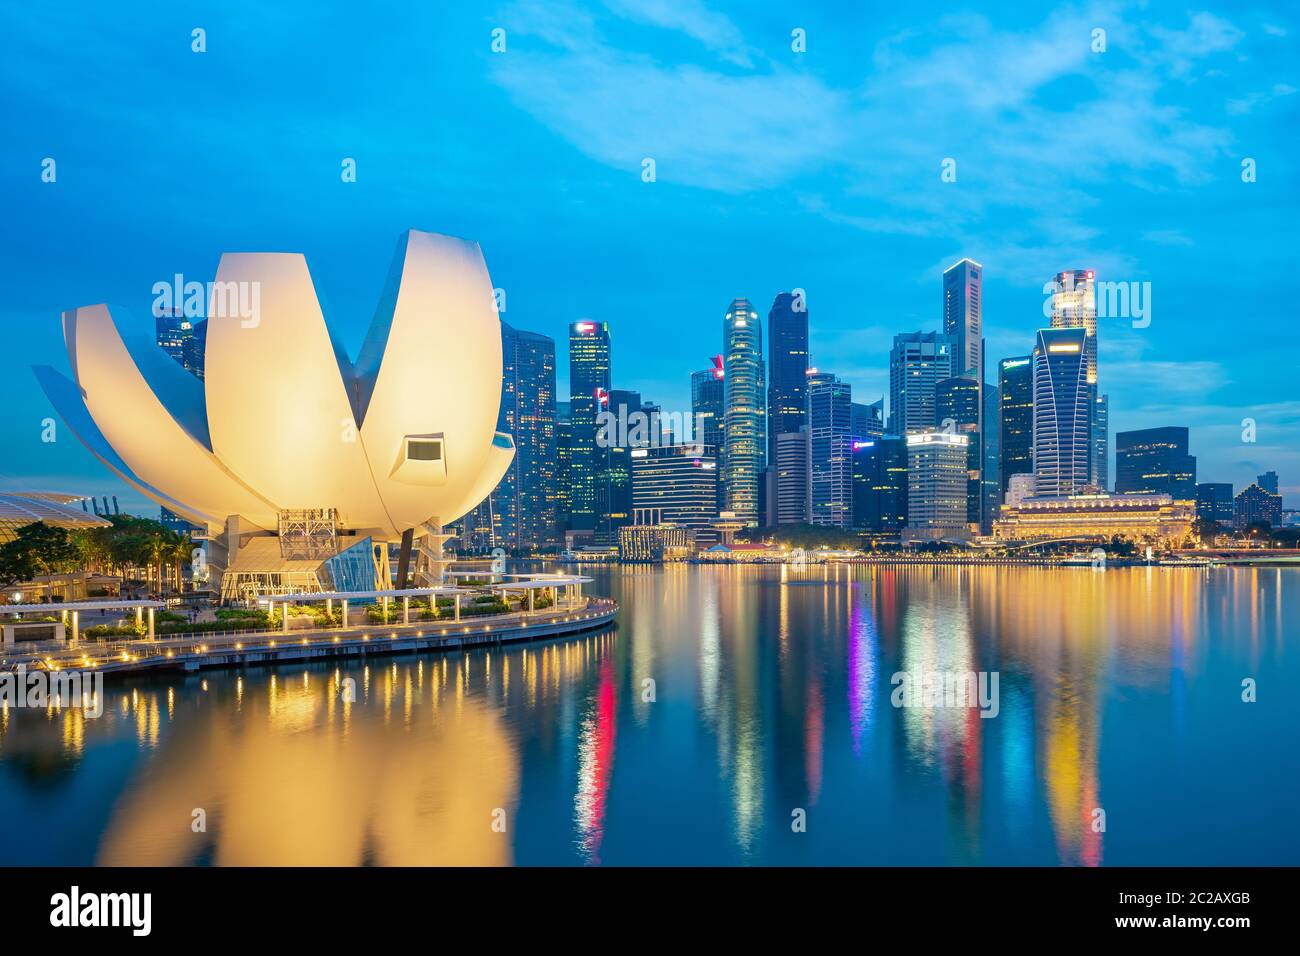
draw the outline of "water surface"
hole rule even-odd
[[[1300,569],[1064,569],[942,566],[681,567],[597,569],[592,592],[611,594],[623,604],[617,629],[541,644],[464,653],[411,655],[110,681],[104,717],[89,721],[78,711],[0,710],[0,864],[1047,864],[1300,864],[1297,651]],[[963,707],[893,707],[891,676],[898,672],[998,672],[998,716]],[[1257,701],[1241,700],[1245,679],[1255,680]],[[355,702],[339,691],[355,680]]]

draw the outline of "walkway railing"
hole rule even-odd
[[[463,615],[459,621],[449,617],[423,621],[366,624],[358,626],[246,631],[198,632],[147,639],[103,641],[84,638],[76,644],[42,642],[43,647],[12,647],[0,660],[0,670],[14,670],[20,665],[57,669],[93,668],[116,664],[220,653],[226,651],[253,652],[291,646],[393,639],[416,636],[459,636],[473,633],[555,623],[579,616],[597,617],[618,607],[611,599],[584,597],[580,606],[555,606],[543,609],[492,614]]]

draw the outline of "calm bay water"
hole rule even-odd
[[[1300,864],[1300,819],[1293,809],[1300,776],[1300,569],[1079,569],[847,566],[805,569],[682,566],[596,570],[593,590],[623,602],[617,629],[556,642],[488,651],[411,656],[110,682],[104,717],[15,709],[0,712],[0,864],[1088,864]],[[997,671],[1000,709],[992,719],[966,708],[892,707],[894,672]],[[1241,701],[1245,678],[1257,681],[1257,702]],[[355,704],[337,692],[346,677],[356,680]],[[791,831],[801,809],[807,832]],[[201,808],[207,832],[191,827]]]

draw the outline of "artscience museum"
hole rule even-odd
[[[401,237],[381,301],[357,358],[350,359],[327,325],[304,255],[293,253],[229,253],[221,258],[209,305],[203,379],[193,377],[146,337],[124,336],[107,304],[80,307],[62,314],[71,378],[46,365],[33,370],[63,421],[104,465],[151,500],[207,530],[209,572],[220,577],[222,599],[291,591],[389,587],[389,545],[401,542],[397,586],[440,586],[447,564],[444,528],[482,501],[503,477],[515,454],[512,436],[496,431],[502,379],[501,328],[483,255],[475,242],[413,230]],[[257,313],[224,316],[216,291],[255,286]]]

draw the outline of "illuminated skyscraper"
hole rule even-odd
[[[773,480],[774,487],[770,493],[769,504],[769,524],[775,525],[808,523],[812,508],[810,493],[810,459],[811,455],[809,429],[805,426],[797,432],[778,435],[777,440],[775,468]]]
[[[908,489],[907,450],[905,439],[891,436],[853,441],[853,513],[852,526],[856,529],[880,533],[899,533],[907,523]]]
[[[1095,278],[1093,270],[1068,270],[1057,274],[1051,285],[1051,329],[1082,328],[1086,334],[1084,354],[1087,381],[1090,392],[1088,400],[1089,428],[1089,483],[1104,488],[1108,483],[1108,397],[1100,392],[1098,384],[1097,321]]]
[[[1233,485],[1229,483],[1198,483],[1196,487],[1196,518],[1218,522],[1225,529],[1232,526],[1234,515],[1234,502]]]
[[[770,378],[767,413],[767,452],[769,460],[775,460],[777,434],[797,432],[805,423],[806,407],[806,384],[808,365],[809,315],[801,295],[783,292],[777,295],[769,312],[767,369]]]
[[[723,457],[725,452],[724,427],[724,382],[723,359],[721,355],[714,358],[712,367],[692,373],[691,380],[692,410],[692,428],[698,432],[693,435],[694,440],[705,444],[715,457],[719,479],[724,471]],[[723,483],[719,480],[715,483],[717,488],[719,511],[723,506]]]
[[[1033,361],[1031,356],[1005,358],[999,364],[1000,419],[1000,492],[1005,495],[1012,475],[1033,473],[1033,424],[1034,420]]]
[[[850,385],[826,372],[807,376],[807,424],[810,448],[810,473],[811,523],[841,528],[849,528],[852,518],[852,421]]]
[[[764,362],[762,356],[762,325],[757,313],[747,299],[739,298],[732,302],[725,315],[723,328],[725,461],[724,465],[725,509],[734,513],[739,520],[756,525],[760,519],[760,490],[766,458],[766,399]]]
[[[1117,494],[1168,494],[1176,501],[1196,501],[1196,458],[1188,454],[1189,430],[1185,427],[1167,426],[1116,433],[1116,475],[1115,490]]]
[[[872,403],[852,403],[852,434],[855,439],[860,440],[870,439],[882,436],[884,432],[883,398]]]
[[[981,393],[980,383],[972,377],[955,376],[936,383],[936,422],[939,429],[947,433],[963,434],[968,437],[967,458],[967,522],[980,523],[982,496],[982,449],[979,432]]]
[[[570,416],[570,403],[566,401],[557,401],[555,438],[556,456],[556,530],[557,538],[569,529],[571,504],[570,466],[572,450],[572,424]]]
[[[716,462],[711,449],[702,444],[691,443],[647,448],[635,448],[630,451],[632,486],[633,514],[653,509],[660,521],[692,529],[703,539],[712,539],[715,535],[711,526],[717,518],[717,475]]]
[[[908,463],[908,507],[905,539],[914,541],[965,537],[968,530],[967,511],[968,435],[930,431],[906,435]]]
[[[888,433],[902,435],[934,429],[937,424],[935,412],[935,389],[938,382],[957,374],[952,339],[943,334],[914,332],[895,335],[890,357],[890,397]]]
[[[503,321],[501,325],[503,353],[503,384],[498,429],[514,436],[516,456],[492,496],[495,542],[508,548],[523,549],[556,544],[556,396],[555,341],[546,335],[517,330]]]
[[[598,424],[596,452],[603,465],[596,475],[596,539],[603,544],[617,544],[618,529],[632,521],[632,500],[631,453],[634,439],[637,445],[649,445],[649,430],[607,426],[602,429]],[[615,422],[626,422],[646,413],[640,393],[632,390],[611,389],[605,406],[598,411],[598,421]],[[633,435],[634,430],[645,434]]]
[[[571,449],[569,465],[570,529],[591,531],[595,530],[597,515],[597,478],[606,466],[604,450],[596,447],[597,413],[608,406],[611,383],[611,342],[607,323],[584,320],[571,324],[569,331],[569,354]]]
[[[1036,496],[1066,496],[1079,493],[1090,484],[1090,387],[1087,381],[1086,350],[1086,334],[1082,326],[1040,330],[1032,357],[1034,366],[1033,455]]]

